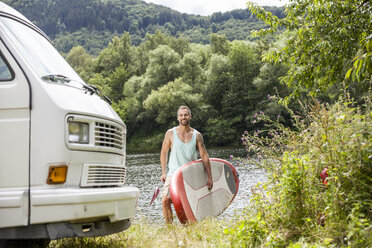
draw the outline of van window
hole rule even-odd
[[[46,38],[31,28],[15,20],[4,17],[0,17],[0,26],[12,43],[27,62],[28,64],[38,76],[40,78],[49,75],[57,75],[55,74],[63,75],[71,79],[80,82],[84,82]],[[77,85],[81,87],[82,85],[78,83]]]
[[[9,67],[7,63],[5,61],[1,53],[0,54],[0,81],[9,81],[13,79],[13,75],[12,71]]]

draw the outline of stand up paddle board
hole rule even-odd
[[[210,216],[217,216],[223,212],[231,203],[238,192],[239,182],[238,174],[235,168],[227,161],[216,158],[210,158],[211,169],[212,171],[213,187],[210,191],[207,186],[207,174],[204,168],[202,160],[193,161],[182,166],[172,175],[172,179],[170,185],[170,195],[178,218],[182,224],[189,222],[196,222]]]

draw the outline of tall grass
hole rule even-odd
[[[57,240],[50,243],[49,247],[62,248],[82,247],[87,248],[92,247],[115,247],[162,247],[166,248],[181,247],[227,247],[230,241],[228,237],[223,234],[223,230],[232,225],[226,222],[212,219],[208,219],[198,223],[183,226],[179,224],[170,225],[150,223],[144,220],[136,223],[133,223],[131,227],[125,231],[120,233],[102,237],[90,238],[72,238]]]

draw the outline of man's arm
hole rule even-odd
[[[160,156],[160,161],[162,169],[161,181],[164,182],[165,182],[166,178],[166,169],[168,157],[168,153],[170,148],[171,148],[171,132],[172,131],[168,130],[165,135],[162,145]]]
[[[203,138],[201,134],[202,133],[197,133],[197,147],[201,158],[203,162],[204,167],[207,173],[208,178],[207,181],[208,189],[212,189],[213,185],[212,175],[210,163],[208,154],[205,147]]]

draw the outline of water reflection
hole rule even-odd
[[[155,187],[159,184],[161,174],[160,157],[159,159],[160,153],[144,153],[140,154],[127,154],[127,179],[126,184],[129,185],[134,186],[140,189],[140,195],[138,205],[138,212],[135,220],[144,217],[150,222],[163,222],[163,219],[160,194],[151,206],[149,205],[152,198]],[[246,164],[239,164],[234,160],[230,159],[230,155],[237,157],[244,157],[245,153],[244,149],[235,149],[229,148],[227,149],[208,149],[209,156],[211,157],[224,159],[231,162],[234,165],[238,172],[240,181],[238,194],[237,195],[232,203],[218,218],[227,219],[233,218],[236,212],[240,212],[245,207],[249,205],[249,198],[251,194],[251,187],[266,180],[264,171]],[[175,221],[177,218],[174,211]]]

